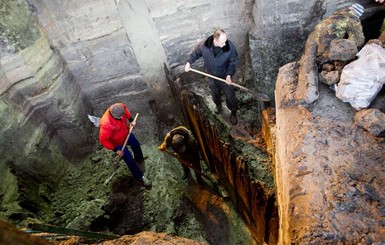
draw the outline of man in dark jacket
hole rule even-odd
[[[167,133],[162,144],[159,146],[159,150],[168,152],[178,159],[181,163],[183,167],[184,173],[186,179],[190,174],[190,167],[195,171],[196,178],[199,185],[203,187],[204,182],[201,176],[202,171],[201,170],[198,144],[195,138],[190,130],[183,126],[179,126]],[[172,152],[167,149],[169,146],[173,152]]]
[[[231,112],[230,121],[233,125],[237,124],[237,119],[236,114],[238,107],[238,103],[235,94],[233,86],[231,85],[232,81],[232,76],[235,74],[238,62],[238,53],[233,43],[228,39],[226,34],[222,29],[218,29],[203,42],[197,45],[191,54],[185,66],[185,70],[186,72],[190,71],[190,65],[202,56],[204,60],[204,69],[206,73],[225,79],[226,83],[210,78],[208,79],[212,97],[216,107],[215,113],[219,114],[222,108],[221,103],[221,92],[223,92],[226,98],[226,104]]]

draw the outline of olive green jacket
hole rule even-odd
[[[347,9],[343,9],[335,12],[335,13],[322,21],[315,27],[314,31],[310,34],[309,38],[311,38],[317,42],[318,46],[317,56],[326,56],[329,50],[331,41],[335,39],[349,39],[355,41],[358,48],[362,47],[365,41],[365,38],[363,33],[363,29],[359,18],[355,16],[352,10]]]

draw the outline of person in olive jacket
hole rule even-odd
[[[188,178],[190,175],[190,167],[194,170],[198,184],[202,187],[204,186],[204,182],[201,176],[202,172],[200,162],[199,148],[198,143],[193,134],[190,130],[183,126],[178,126],[167,133],[162,144],[159,146],[159,150],[168,152],[180,161],[182,165],[184,172],[184,178]],[[172,148],[172,152],[167,149]]]

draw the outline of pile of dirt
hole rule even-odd
[[[183,238],[174,236],[167,234],[163,233],[147,232],[141,232],[136,235],[130,236],[124,236],[118,239],[111,241],[107,241],[99,244],[102,245],[124,245],[128,244],[137,245],[148,244],[159,245],[163,244],[176,245],[182,244],[187,245],[199,245],[208,244],[203,242],[199,242]]]
[[[383,224],[385,196],[383,188],[384,182],[385,140],[380,137],[376,137],[354,123],[354,116],[356,112],[350,105],[339,100],[328,86],[320,83],[318,87],[319,97],[313,104],[288,103],[292,91],[296,84],[295,70],[293,64],[289,64],[281,69],[280,78],[277,83],[277,116],[277,188],[282,231],[280,239],[284,243],[334,243],[342,241],[348,244],[372,244],[383,240],[384,233]]]

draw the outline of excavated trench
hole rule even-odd
[[[3,173],[14,188],[3,192],[0,213],[5,220],[20,227],[27,227],[28,223],[40,223],[69,228],[125,235],[149,230],[163,232],[213,244],[241,244],[246,241],[250,244],[275,243],[277,239],[278,222],[273,171],[273,155],[274,147],[270,131],[274,123],[274,111],[269,104],[259,103],[252,94],[236,90],[239,103],[239,124],[233,127],[229,122],[229,111],[225,111],[220,115],[214,114],[208,86],[203,77],[192,73],[184,74],[177,79],[171,76],[166,68],[166,73],[171,94],[157,100],[150,96],[146,113],[141,112],[134,133],[141,142],[144,153],[149,157],[146,161],[146,174],[153,182],[152,189],[144,189],[133,177],[122,162],[116,175],[107,186],[103,183],[113,172],[112,166],[116,161],[115,155],[103,148],[98,141],[98,130],[86,117],[88,105],[84,102],[81,113],[89,125],[85,125],[87,133],[86,148],[93,148],[92,153],[84,159],[76,159],[72,162],[59,162],[63,156],[52,155],[52,164],[43,169],[43,164],[35,164],[27,170],[17,164],[19,159],[6,160]],[[168,131],[179,125],[185,125],[192,130],[199,142],[203,169],[217,177],[221,187],[228,193],[223,197],[216,185],[205,179],[207,185],[201,190],[196,184],[194,179],[182,180],[183,170],[176,159],[161,152],[157,148]],[[249,88],[254,87],[250,62],[241,67],[236,81]],[[49,154],[56,151],[54,142],[47,141],[35,147],[40,151]],[[162,111],[164,102],[174,101],[175,112],[169,113]],[[62,125],[58,125],[46,136],[54,138]],[[70,87],[66,87],[62,82],[64,93],[74,93]],[[12,134],[6,137],[7,144],[12,141]],[[32,122],[30,128],[34,127],[41,122]],[[82,136],[69,134],[66,138]],[[168,119],[169,114],[178,115]],[[33,159],[38,163],[44,159]],[[130,108],[130,101],[122,101],[127,103]],[[44,113],[43,108],[37,112]],[[243,75],[243,69],[248,70]],[[74,155],[69,157],[78,158]]]
[[[187,73],[176,79],[166,71],[171,94],[166,100],[175,100],[175,118],[168,118],[162,108],[162,100],[149,100],[149,106],[152,113],[140,115],[137,126],[134,133],[141,142],[144,154],[148,156],[145,166],[146,174],[153,182],[152,188],[146,189],[133,178],[125,165],[121,163],[116,175],[109,184],[103,184],[113,171],[112,166],[116,160],[115,155],[101,147],[98,141],[98,128],[94,128],[92,136],[96,148],[88,159],[68,167],[66,175],[57,187],[53,186],[38,193],[22,186],[29,186],[37,180],[28,181],[28,176],[21,177],[24,181],[19,182],[20,194],[21,203],[28,212],[11,210],[10,221],[22,227],[29,223],[41,223],[66,228],[122,235],[132,235],[144,231],[162,232],[210,244],[276,244],[278,237],[278,213],[276,203],[273,169],[274,144],[272,135],[274,131],[274,111],[270,104],[258,102],[252,94],[237,90],[236,94],[239,101],[238,125],[232,126],[229,121],[229,112],[224,104],[224,111],[218,116],[213,111],[214,105],[209,94],[209,90],[203,77]],[[179,162],[174,158],[161,152],[157,148],[168,131],[179,125],[184,125],[190,128],[198,140],[201,150],[201,164],[204,172],[218,177],[218,186],[206,178],[203,189],[197,185],[193,171],[193,177],[186,180],[182,179],[183,171]],[[252,78],[237,77],[245,86],[252,87]]]
[[[134,180],[123,164],[109,185],[102,184],[111,174],[112,163],[116,160],[112,154],[101,147],[97,141],[98,130],[94,129],[92,133],[93,144],[96,148],[89,158],[66,169],[62,168],[57,172],[68,171],[66,175],[59,185],[53,180],[48,183],[41,183],[41,179],[51,179],[37,170],[34,175],[16,167],[15,160],[5,163],[17,180],[18,191],[18,208],[1,206],[1,215],[17,226],[25,226],[27,222],[35,222],[79,229],[123,235],[132,234],[147,230],[172,234],[211,244],[276,244],[278,236],[278,215],[273,171],[274,165],[274,109],[270,104],[257,102],[252,95],[238,90],[237,95],[240,103],[239,124],[233,127],[229,122],[229,111],[224,111],[220,116],[213,113],[214,105],[211,100],[204,78],[190,74],[184,74],[177,79],[168,74],[168,83],[173,96],[165,99],[174,99],[179,118],[164,118],[165,114],[162,110],[162,100],[150,100],[149,106],[153,112],[148,115],[141,115],[139,125],[135,131],[142,144],[144,151],[149,157],[146,163],[146,174],[153,180],[153,188],[145,189]],[[188,126],[199,140],[204,169],[219,177],[220,184],[226,189],[228,197],[224,198],[210,181],[205,180],[207,185],[201,190],[197,185],[194,179],[182,180],[182,167],[175,159],[156,150],[168,130],[180,124]],[[384,16],[384,11],[363,22],[364,30],[375,30],[375,32],[364,32],[367,39],[378,36],[379,25]],[[251,88],[256,87],[251,78],[241,77],[242,85]],[[39,149],[49,150],[49,146],[41,145]],[[5,201],[5,195],[0,198]]]
[[[197,137],[202,150],[205,161],[213,173],[220,177],[221,184],[228,190],[230,199],[239,213],[252,231],[258,244],[265,242],[271,244],[275,244],[277,240],[278,224],[278,214],[275,199],[275,187],[273,173],[273,148],[272,133],[274,126],[274,112],[269,103],[257,101],[252,93],[237,91],[237,97],[240,103],[239,120],[238,125],[232,126],[229,122],[229,110],[218,115],[213,114],[214,105],[208,91],[202,84],[206,84],[204,79],[191,74],[183,74],[180,78],[174,81],[169,76],[169,83],[185,125],[189,126]],[[250,81],[245,80],[246,87]]]
[[[176,78],[169,74],[166,68],[168,84],[172,92],[172,97],[164,99],[175,101],[178,118],[165,118],[161,100],[149,100],[149,106],[152,112],[148,115],[141,115],[139,127],[135,133],[141,141],[145,154],[150,157],[146,162],[147,175],[153,180],[153,188],[145,189],[132,177],[123,164],[109,186],[102,183],[111,175],[111,163],[117,161],[112,154],[101,147],[97,141],[98,129],[93,130],[95,150],[89,159],[68,169],[68,174],[57,188],[53,186],[39,192],[30,192],[31,184],[40,182],[13,168],[13,175],[18,176],[20,191],[20,206],[29,212],[14,210],[7,216],[12,223],[24,225],[25,220],[40,222],[65,227],[123,235],[129,235],[149,230],[171,234],[211,244],[276,244],[278,237],[278,215],[274,177],[274,137],[275,113],[271,104],[257,101],[252,94],[237,90],[236,92],[240,107],[238,125],[232,126],[229,121],[230,112],[226,110],[219,115],[213,113],[214,105],[212,101],[204,78],[195,74],[188,73]],[[211,182],[206,180],[207,187],[200,189],[193,178],[186,181],[182,179],[182,169],[175,159],[156,150],[167,132],[174,127],[182,124],[190,128],[198,139],[201,150],[202,165],[205,170],[219,177],[219,183],[227,190],[228,197],[223,197]],[[242,73],[238,79],[245,87],[254,88],[253,79]]]
[[[90,226],[90,230],[102,232],[107,230],[116,234],[133,234],[153,228],[155,222],[157,231],[162,232],[167,231],[177,235],[190,237],[196,239],[192,233],[187,235],[183,232],[187,220],[193,216],[203,228],[193,232],[203,233],[206,241],[212,244],[243,244],[245,235],[238,231],[229,231],[234,226],[229,223],[241,218],[242,226],[250,231],[249,244],[276,243],[278,235],[278,216],[275,198],[272,155],[273,144],[271,140],[266,143],[264,138],[271,139],[270,131],[274,122],[273,112],[269,105],[257,101],[250,95],[237,91],[240,103],[239,124],[232,127],[228,120],[229,115],[225,112],[218,116],[213,113],[209,92],[204,86],[205,80],[187,73],[178,79],[169,78],[168,82],[172,92],[182,124],[190,128],[198,139],[201,150],[203,169],[219,177],[220,186],[226,190],[227,196],[223,196],[216,186],[207,181],[208,186],[202,190],[198,187],[193,179],[188,180],[185,193],[176,210],[163,210],[173,213],[170,218],[173,227],[148,219],[146,214],[145,199],[152,198],[143,193],[143,189],[133,178],[123,175],[113,181],[108,204],[103,207],[104,213],[93,221]],[[175,123],[165,122],[162,118],[162,113],[156,101],[150,101],[150,106],[156,118],[157,134],[161,136]],[[161,216],[154,209],[153,216]],[[228,205],[235,209],[230,213]],[[260,124],[263,117],[265,125]],[[224,236],[224,234],[237,233],[232,235]],[[170,191],[171,186],[165,187]],[[163,138],[159,137],[159,143]]]
[[[207,170],[219,177],[219,181],[228,193],[228,199],[251,232],[255,244],[276,244],[278,237],[278,213],[276,203],[275,188],[273,172],[274,164],[273,160],[274,150],[274,110],[269,103],[258,102],[252,95],[237,90],[237,96],[240,102],[239,121],[238,125],[232,127],[229,121],[229,111],[225,111],[220,116],[213,113],[214,106],[210,96],[203,77],[199,78],[197,75],[185,74],[176,79],[170,75],[166,69],[168,83],[173,95],[182,124],[189,127],[197,138],[201,148],[202,158]],[[145,208],[142,204],[147,197],[143,195],[141,187],[137,186],[132,178],[122,177],[114,182],[111,194],[113,201],[104,207],[105,213],[93,221],[90,226],[91,230],[100,231],[109,230],[116,234],[133,234],[151,228],[151,222],[145,219],[129,219],[141,215]],[[187,189],[189,193],[183,197],[178,210],[172,216],[174,233],[178,235],[185,235],[182,230],[174,228],[186,226],[187,213],[193,214],[203,226],[206,234],[205,240],[212,244],[230,244],[227,237],[222,234],[232,228],[225,223],[229,215],[224,213],[220,206],[227,201],[213,202],[212,197],[218,195],[218,191],[212,186],[204,191],[194,186],[194,180],[189,180]],[[156,118],[157,130],[160,142],[168,128],[172,128],[173,123],[163,121],[159,102],[150,101],[150,106]],[[209,214],[207,209],[203,208],[208,203],[216,207],[216,211],[212,213],[225,229],[217,229],[218,223],[202,216]],[[383,14],[369,18],[364,24],[364,30],[376,30],[380,28],[365,28],[365,26],[373,26],[372,20],[378,25],[378,19],[383,19]],[[169,231],[170,227],[164,224],[157,227],[157,231]],[[377,36],[378,33],[365,31],[367,39]],[[254,87],[251,81],[243,76],[244,85]],[[127,196],[134,196],[136,204],[127,201]],[[121,195],[126,193],[129,188],[128,195]]]

